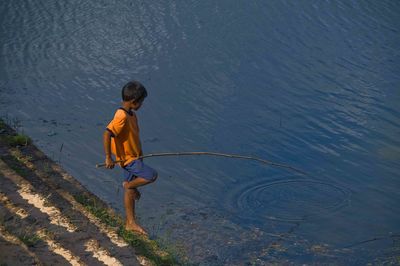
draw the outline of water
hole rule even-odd
[[[399,140],[400,116],[399,108],[400,4],[396,1],[249,1],[180,1],[175,2],[113,1],[91,1],[67,2],[43,1],[3,1],[0,5],[0,115],[32,137],[37,145],[92,191],[122,212],[120,170],[98,170],[93,165],[103,161],[102,132],[119,104],[121,87],[130,79],[138,79],[148,88],[149,96],[138,114],[145,153],[172,151],[213,151],[254,156],[294,166],[308,172],[307,176],[250,161],[205,156],[152,158],[145,161],[161,173],[157,183],[142,189],[143,196],[137,209],[140,220],[151,235],[187,253],[192,262],[208,265],[232,265],[278,263],[314,263],[357,264],[394,262],[399,258],[400,208],[400,144]]]

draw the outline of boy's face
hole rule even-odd
[[[144,99],[142,99],[138,101],[133,101],[132,100],[131,105],[130,107],[134,110],[136,111],[142,106]]]

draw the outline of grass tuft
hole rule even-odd
[[[6,136],[5,139],[6,143],[11,146],[13,147],[20,146],[26,146],[32,143],[31,139],[27,136],[22,134],[16,134],[18,135],[10,136]]]
[[[32,172],[24,166],[18,158],[12,155],[2,155],[0,158],[12,169],[21,176],[25,177],[29,175]]]
[[[94,199],[92,199],[83,195],[75,195],[75,200],[80,203],[89,211],[103,222],[109,226],[113,227],[117,227],[119,224],[117,219],[111,215],[109,214],[107,210],[99,206]]]
[[[5,122],[1,119],[0,120],[0,129],[6,129],[7,127]]]
[[[17,130],[12,129],[4,120],[0,118],[0,139],[10,146],[14,147],[21,146],[26,146],[32,143],[32,141],[29,137],[24,134],[16,134]]]
[[[37,242],[41,240],[41,239],[38,235],[34,234],[25,234],[17,237],[27,246],[30,247],[36,246]]]

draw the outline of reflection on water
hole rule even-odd
[[[193,261],[209,265],[232,265],[276,263],[322,263],[357,264],[394,262],[399,255],[399,142],[400,115],[399,108],[399,22],[400,6],[396,1],[332,2],[301,3],[286,1],[275,2],[201,1],[170,2],[104,1],[64,2],[42,0],[38,1],[3,1],[0,7],[0,114],[32,137],[36,144],[90,189],[117,209],[122,210],[119,170],[97,170],[94,165],[103,160],[101,134],[120,102],[120,88],[130,79],[139,79],[148,88],[149,96],[138,114],[145,153],[156,152],[205,150],[254,156],[287,164],[310,173],[307,177],[248,161],[203,157],[145,159],[161,174],[156,183],[142,189],[143,194],[138,210],[141,221],[154,237],[179,246]]]

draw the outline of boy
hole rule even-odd
[[[142,159],[138,159],[142,154],[141,145],[139,135],[139,129],[135,113],[141,106],[147,95],[147,91],[143,85],[136,81],[130,81],[122,89],[122,106],[116,111],[113,119],[108,125],[103,135],[104,152],[106,156],[105,163],[106,168],[111,169],[114,167],[115,163],[111,156],[111,151],[115,156],[117,161],[121,161],[119,165],[123,168],[124,176],[123,186],[124,190],[124,204],[126,215],[125,229],[147,235],[144,229],[136,222],[135,215],[135,201],[141,197],[137,187],[143,186],[153,182],[157,179],[157,172],[153,169],[143,163]]]

